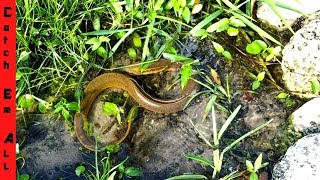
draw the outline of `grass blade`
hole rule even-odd
[[[258,33],[259,35],[268,39],[279,45],[280,45],[282,44],[266,32],[256,25],[254,24],[246,18],[243,16],[235,12],[232,12],[231,10],[231,12],[235,17],[239,19],[249,27]]]
[[[186,154],[185,157],[186,157],[193,160],[200,162],[204,164],[212,167],[213,168],[214,168],[213,163],[212,161],[211,163],[211,161],[207,159],[196,155],[190,154]]]
[[[275,1],[276,6],[289,10],[296,12],[303,15],[304,16],[309,16],[303,12],[302,11],[287,4],[285,4],[279,1]]]
[[[186,174],[184,175],[180,175],[168,178],[165,180],[201,180],[205,179],[206,180],[207,178],[207,177],[203,175],[191,174]]]
[[[247,137],[258,131],[263,128],[269,124],[274,120],[272,119],[263,124],[250,131],[233,142],[229,145],[221,152],[221,156],[223,156],[223,154],[229,150],[234,146]]]
[[[239,105],[231,114],[221,128],[218,134],[218,140],[220,139],[227,128],[231,122],[235,117],[239,111],[241,107],[241,105]]]
[[[207,17],[194,27],[190,32],[191,35],[195,35],[193,34],[195,33],[199,30],[201,29],[209,23],[214,19],[218,17],[223,11],[222,9],[221,9],[217,11]]]
[[[109,59],[118,48],[121,44],[129,35],[133,33],[135,29],[130,29],[119,41],[115,44],[111,50],[110,54],[109,52],[109,57],[108,57]]]

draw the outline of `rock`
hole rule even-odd
[[[314,97],[312,93],[311,85],[310,81],[314,79],[320,80],[320,17],[311,21],[302,28],[296,32],[296,34],[292,37],[290,41],[284,48],[282,52],[283,56],[282,64],[283,78],[285,85],[288,90],[303,94],[302,96],[307,98]]]
[[[281,20],[277,15],[277,14],[273,12],[271,8],[265,3],[258,2],[258,7],[257,12],[256,14],[258,19],[264,23],[268,24],[269,25],[275,29],[282,30],[283,30],[287,29],[285,25],[283,24]],[[320,3],[318,3],[318,0],[301,0],[298,2],[295,0],[282,0],[281,3],[288,5],[297,9],[301,11],[306,14],[311,14],[319,10],[320,10]],[[293,11],[278,7],[279,12],[280,12],[290,25],[291,25],[299,18],[304,15]]]
[[[295,144],[288,149],[283,159],[274,166],[272,177],[273,180],[302,180],[300,179],[313,180],[320,179],[320,155],[319,157],[320,151],[320,134],[313,134],[304,137],[296,142]]]
[[[319,109],[320,105],[320,98],[315,98],[306,103],[289,116],[289,120],[293,125],[296,131],[304,132],[308,134],[307,131],[314,131],[318,129],[318,132],[320,132],[320,127],[319,129],[320,121],[320,113]]]

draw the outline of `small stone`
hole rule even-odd
[[[281,161],[278,162],[274,167],[272,175],[272,180],[302,180],[300,179],[309,180],[313,180],[320,179],[320,155],[319,157],[320,151],[320,133],[306,136],[297,141],[294,145],[289,148],[284,156]]]
[[[289,119],[292,123],[296,131],[304,132],[308,130],[308,129],[312,129],[320,125],[320,113],[319,109],[320,105],[320,98],[314,98],[303,105],[293,113],[290,115]]]

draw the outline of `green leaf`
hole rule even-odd
[[[249,172],[253,172],[254,167],[253,166],[252,162],[248,160],[246,160],[246,165],[247,169]]]
[[[226,59],[231,60],[233,59],[231,53],[229,51],[225,51],[224,50],[223,55]]]
[[[31,52],[22,51],[20,54],[18,61],[18,62],[28,60],[29,58],[29,56]]]
[[[114,34],[116,38],[117,37],[119,39],[120,39],[125,36],[126,32],[122,31],[118,32],[117,32]],[[100,31],[96,31],[94,32],[99,32],[104,31],[102,30]]]
[[[124,34],[121,38],[112,48],[108,55],[108,58],[110,58],[116,51],[123,41],[125,41],[125,40],[130,34],[134,32],[134,29],[130,29],[129,31]]]
[[[191,13],[188,7],[184,7],[184,9],[182,13],[182,16],[184,20],[188,23],[190,22]]]
[[[86,41],[85,44],[89,44],[92,45],[92,49],[93,51],[97,49],[99,49],[97,48],[101,45],[101,41],[97,38],[96,37],[92,38]]]
[[[239,105],[231,114],[227,119],[223,125],[220,129],[218,135],[218,140],[221,139],[222,136],[225,131],[236,116],[240,109],[241,109],[241,105]]]
[[[189,64],[185,65],[184,64],[181,68],[180,75],[181,73],[181,84],[183,90],[184,88],[187,84],[192,74],[192,66]]]
[[[288,97],[288,94],[283,92],[279,93],[277,96],[277,98],[282,99],[284,99]]]
[[[195,36],[194,34],[205,26],[209,23],[214,19],[220,15],[223,11],[222,9],[221,9],[217,11],[207,17],[194,27],[190,32],[191,35],[194,36]]]
[[[173,2],[173,7],[175,12],[179,11],[181,4],[181,0],[176,0],[174,1]]]
[[[66,108],[69,110],[79,111],[80,110],[80,106],[79,103],[75,102],[71,102],[66,104]]]
[[[200,12],[202,10],[203,6],[202,4],[196,4],[193,8],[191,14],[196,14]]]
[[[23,73],[18,70],[16,73],[16,81],[20,80],[23,75]]]
[[[138,19],[142,19],[144,16],[144,14],[142,12],[138,11],[137,10],[134,16],[134,17]]]
[[[213,45],[215,49],[218,53],[223,53],[224,52],[224,48],[219,44],[215,42],[213,42]]]
[[[64,108],[62,108],[62,114],[65,120],[68,120],[70,116],[70,115],[69,111]]]
[[[103,113],[108,115],[112,115],[116,116],[120,110],[119,109],[116,104],[109,102],[105,102],[103,106]]]
[[[142,46],[141,38],[138,33],[134,33],[133,36],[133,43],[134,47],[138,47],[138,48]]]
[[[231,36],[237,36],[239,32],[240,31],[236,28],[232,27],[229,26],[227,30],[228,35]]]
[[[172,8],[174,5],[175,0],[169,0],[166,5],[165,8],[167,10],[173,9]]]
[[[255,90],[259,88],[261,84],[260,81],[257,80],[253,82],[252,85],[252,90]]]
[[[22,174],[18,176],[18,180],[29,180],[30,178],[31,177],[27,174]]]
[[[218,31],[216,32],[221,32],[228,29],[229,25],[229,20],[228,18],[224,18],[215,23],[209,26],[206,30],[206,31],[210,33],[211,32]]]
[[[42,113],[46,113],[47,111],[47,109],[45,105],[41,102],[38,104],[38,110]]]
[[[203,175],[191,174],[183,174],[185,175],[180,175],[172,177],[165,179],[166,180],[206,180],[207,178],[207,177]]]
[[[166,59],[173,61],[179,62],[183,62],[188,63],[194,61],[192,60],[194,59],[183,56],[181,56],[173,54],[167,53],[163,53],[163,57]]]
[[[99,41],[104,42],[109,42],[110,40],[108,37],[104,36],[100,36],[99,39]]]
[[[31,107],[34,103],[35,102],[34,97],[35,96],[28,94],[24,94],[26,95],[20,96],[19,101],[19,105],[23,108],[27,108]]]
[[[154,28],[154,32],[159,35],[162,36],[166,37],[168,39],[172,39],[172,36],[170,35],[166,32],[160,29],[156,28]]]
[[[164,0],[157,0],[154,6],[154,10],[156,11],[160,9],[161,8],[163,3],[164,3]]]
[[[188,6],[194,6],[195,4],[195,0],[188,0],[187,3]]]
[[[262,49],[263,50],[267,49],[267,45],[264,41],[260,40],[254,40],[253,43],[257,43]]]
[[[230,18],[230,20],[229,25],[230,25],[237,28],[242,27],[246,27],[246,26],[242,21],[238,19],[233,16],[233,18]]]
[[[259,180],[259,178],[257,174],[258,173],[252,172],[250,175],[249,180]]]
[[[262,72],[261,72],[257,75],[257,79],[258,81],[262,81],[265,77],[265,71]]]
[[[221,19],[219,22],[218,20],[218,25],[216,30],[217,32],[221,32],[227,30],[227,29],[229,26],[229,19],[228,18],[225,18]]]
[[[137,58],[137,54],[134,48],[129,48],[127,51],[128,54],[130,58],[135,59]]]
[[[266,38],[274,42],[279,45],[281,45],[281,43],[275,39],[270,35],[261,29],[261,28],[254,24],[249,20],[245,17],[240,14],[237,13],[233,11],[230,11],[234,16],[240,20],[245,24],[255,31],[261,36]]]
[[[254,171],[256,172],[260,169],[262,162],[262,152],[255,161],[254,164]]]
[[[107,58],[108,53],[106,49],[104,47],[100,46],[99,48],[98,46],[97,53],[100,57],[101,57],[105,59]]]
[[[181,3],[180,4],[181,7],[185,7],[187,5],[186,0],[180,0]]]
[[[129,176],[133,177],[137,177],[142,175],[141,170],[140,172],[139,168],[132,167],[129,167],[125,168],[125,169],[124,173]]]
[[[53,114],[55,114],[59,112],[64,108],[62,104],[58,106],[55,106],[55,110],[54,110]]]
[[[315,95],[316,94],[320,92],[320,84],[318,80],[314,79],[312,80],[311,81],[311,85],[312,91]]]
[[[192,36],[198,37],[206,35],[208,32],[204,29],[200,29],[198,30],[192,34],[194,35]]]
[[[116,176],[117,171],[113,171],[111,174],[111,176],[110,174],[107,180],[114,180],[115,178],[115,174]],[[120,176],[122,175],[121,173]]]
[[[259,54],[262,50],[261,46],[257,43],[255,43],[255,41],[251,43],[246,46],[246,51],[251,54],[254,55],[255,55]]]
[[[207,159],[196,155],[190,154],[186,154],[185,157],[199,162],[209,166],[213,168],[214,168],[213,163],[213,162]]]
[[[94,30],[98,31],[99,29],[100,31],[100,20],[99,16],[96,15],[93,20],[93,26]]]
[[[207,116],[212,108],[213,105],[216,100],[217,96],[216,95],[212,95],[206,106],[205,110],[202,117],[202,121],[204,121]]]
[[[81,165],[79,166],[77,166],[75,172],[78,177],[85,171],[85,167]]]
[[[220,161],[221,163],[220,158],[220,153],[219,149],[215,149],[213,152],[213,165],[216,169],[217,168],[221,167],[222,163],[221,165]],[[219,137],[217,140],[219,141]]]
[[[108,3],[113,11],[114,12],[117,14],[123,13],[123,11],[122,7],[119,2],[111,2],[109,3]]]
[[[116,153],[120,151],[121,147],[121,145],[119,144],[112,144],[105,147],[105,149],[111,153]]]
[[[132,12],[134,0],[126,0],[126,2],[125,9],[130,12],[131,10]]]

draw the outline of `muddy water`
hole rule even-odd
[[[231,63],[218,58],[213,51],[210,43],[200,43],[194,40],[185,40],[182,54],[195,57],[203,63],[202,70],[207,71],[209,66],[217,70],[224,85],[226,74],[230,76],[231,102],[222,99],[218,102],[231,111],[239,105],[243,106],[240,111],[225,133],[220,144],[222,149],[247,132],[271,119],[275,119],[268,127],[248,138],[225,155],[223,168],[221,175],[225,175],[235,170],[245,170],[245,159],[253,161],[259,154],[263,152],[263,160],[270,163],[267,168],[263,169],[265,179],[270,178],[272,166],[281,156],[294,137],[288,131],[286,119],[293,109],[289,109],[281,102],[275,98],[280,91],[265,80],[255,94],[247,93],[253,80],[248,77],[247,68],[243,68],[241,61],[247,61],[239,58]],[[212,169],[197,162],[186,158],[184,154],[194,154],[212,160],[212,149],[203,141],[195,130],[190,121],[194,122],[200,131],[212,144],[212,122],[210,114],[204,122],[201,121],[204,109],[210,95],[205,95],[198,98],[187,107],[185,111],[170,115],[154,113],[146,110],[140,109],[138,117],[134,122],[132,130],[122,145],[122,151],[113,157],[118,161],[129,155],[129,160],[126,165],[130,165],[141,168],[143,175],[140,179],[164,179],[176,175],[187,173],[201,174],[211,177]],[[75,179],[74,170],[76,165],[82,162],[93,162],[94,153],[89,153],[65,130],[64,123],[40,118],[35,120],[41,124],[30,125],[27,143],[21,148],[26,157],[26,165],[21,171],[34,175],[40,179],[54,179],[61,177],[68,179]],[[101,102],[96,101],[91,114],[92,118],[101,119]],[[229,115],[216,108],[216,119],[220,127]]]

